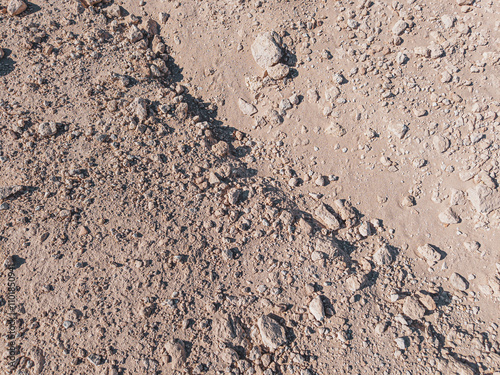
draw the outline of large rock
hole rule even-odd
[[[486,186],[481,183],[473,188],[468,189],[467,194],[468,194],[468,198],[474,207],[479,213],[483,213],[487,214],[491,212],[500,208],[500,192],[497,190]]]
[[[286,332],[284,328],[277,322],[268,315],[264,315],[259,318],[257,324],[259,329],[263,344],[267,346],[271,350],[275,350],[279,347],[287,343]]]
[[[252,54],[256,62],[261,68],[266,69],[275,65],[279,62],[282,56],[282,51],[280,45],[280,39],[278,35],[274,32],[266,32],[258,35],[251,47]]]

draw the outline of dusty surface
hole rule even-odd
[[[1,0],[0,9],[0,248],[5,268],[1,269],[2,371],[20,374],[397,374],[500,374],[500,253],[499,128],[500,94],[500,5],[494,1],[264,1],[208,0],[200,1],[30,2]],[[8,337],[8,268],[12,268],[17,280],[15,338]],[[14,364],[8,359],[7,344],[16,344]]]

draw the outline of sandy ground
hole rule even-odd
[[[20,374],[322,374],[499,374],[500,228],[499,154],[500,4],[494,1],[254,1],[236,0],[32,2],[0,1],[0,249],[2,257],[0,304],[2,319],[2,372]]]

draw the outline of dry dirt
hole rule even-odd
[[[46,1],[0,0],[0,252],[4,263],[0,271],[1,371],[16,374],[214,374],[316,375],[337,374],[500,374],[500,191],[498,187],[500,172],[500,3],[490,0],[319,1],[239,0],[80,0]]]

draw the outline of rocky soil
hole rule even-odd
[[[2,372],[17,374],[263,374],[267,375],[386,374],[500,374],[499,304],[500,300],[500,93],[500,4],[489,0],[399,1],[159,0],[91,0],[49,1],[0,0],[0,250],[2,258],[0,304],[2,315]],[[8,361],[8,277],[11,268],[16,276],[16,361]]]

